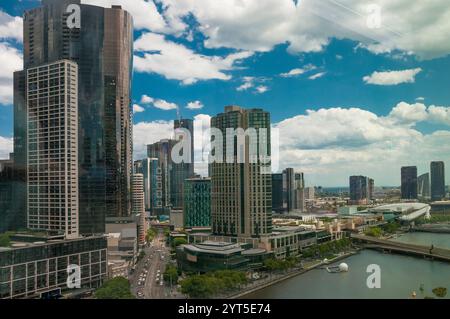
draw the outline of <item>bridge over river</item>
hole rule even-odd
[[[388,240],[380,239],[368,236],[352,234],[351,238],[359,241],[365,243],[365,247],[370,249],[374,249],[403,254],[419,256],[426,258],[443,261],[450,262],[450,249],[439,248],[433,247],[433,249],[429,246],[416,245],[399,242]]]

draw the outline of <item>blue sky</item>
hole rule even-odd
[[[443,34],[450,34],[450,24],[446,18],[450,13],[449,1],[414,4],[404,0],[342,1],[325,0],[319,5],[308,0],[298,1],[297,5],[291,0],[208,0],[186,1],[164,0],[85,0],[86,3],[101,5],[121,4],[135,17],[135,69],[133,83],[133,102],[135,109],[135,157],[144,156],[144,145],[170,134],[171,122],[176,116],[176,107],[184,117],[195,118],[199,128],[208,126],[208,118],[222,111],[225,105],[235,104],[245,107],[261,107],[271,112],[273,126],[280,131],[280,169],[289,166],[305,172],[308,185],[346,186],[349,174],[362,174],[374,177],[377,185],[399,185],[401,165],[418,165],[420,173],[427,171],[430,160],[444,160],[449,166],[450,106],[450,43]],[[20,19],[23,10],[37,5],[38,1],[30,0],[15,1],[3,0],[0,5],[0,55],[14,61],[0,72],[0,156],[5,156],[12,145],[11,69],[21,54]],[[379,5],[381,26],[374,29],[367,24],[378,12],[368,9],[374,3]],[[196,169],[203,172],[205,167],[199,164]],[[450,177],[450,166],[447,172],[447,181]],[[188,105],[198,107],[189,110]],[[197,151],[202,149],[198,142]]]

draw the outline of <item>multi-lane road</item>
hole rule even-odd
[[[152,299],[175,298],[177,297],[174,289],[172,289],[163,282],[163,274],[167,264],[170,260],[170,251],[168,247],[166,247],[165,240],[163,233],[159,232],[150,245],[144,249],[145,257],[141,259],[137,265],[134,273],[130,279],[133,293],[140,299]]]

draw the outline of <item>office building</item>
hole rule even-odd
[[[272,174],[272,210],[277,213],[289,213],[294,211],[301,212],[305,211],[305,189],[304,174],[295,172],[293,168],[287,168],[280,174]]]
[[[284,183],[283,174],[281,173],[275,173],[273,174],[272,175],[272,209],[274,213],[280,214],[284,213],[287,211],[287,207],[286,194],[283,187]]]
[[[27,204],[28,228],[35,230],[42,230],[55,234],[65,234],[67,238],[78,238],[78,215],[79,211],[78,192],[78,71],[77,64],[67,60],[63,60],[27,69],[27,79],[28,87],[26,96],[28,125],[27,132],[28,149],[27,154],[27,168],[28,172],[27,185],[28,200]]]
[[[186,179],[194,176],[194,127],[193,120],[189,119],[180,119],[174,121],[175,140],[179,142],[183,140],[187,140],[189,137],[188,149],[183,150],[187,154],[181,153],[178,155],[183,159],[180,163],[171,157],[172,164],[170,192],[171,194],[171,203],[174,208],[183,208],[183,190],[184,182]]]
[[[350,176],[349,180],[350,190],[350,204],[355,205],[361,205],[368,204],[373,196],[374,183],[373,179],[371,179],[365,176]]]
[[[18,222],[16,212],[18,210],[13,207],[19,203],[14,203],[14,182],[15,184],[14,175],[14,155],[10,153],[10,158],[5,160],[0,160],[0,233],[19,228],[17,224]]]
[[[153,213],[154,209],[162,208],[162,171],[159,165],[159,160],[156,158],[146,158],[142,160],[135,161],[134,165],[134,169],[135,173],[143,174],[144,181],[144,200],[145,210]]]
[[[144,245],[146,241],[145,239],[148,228],[147,224],[145,208],[144,203],[144,178],[143,174],[132,174],[132,214],[136,219],[137,223],[138,241],[139,245]]]
[[[430,166],[431,184],[431,199],[434,201],[439,201],[446,197],[445,180],[445,165],[443,161],[439,161],[437,162],[431,162]]]
[[[150,158],[154,158],[158,159],[159,167],[161,175],[161,203],[162,208],[172,207],[171,200],[171,188],[172,166],[173,164],[171,159],[171,155],[172,149],[177,141],[169,139],[165,139],[160,141],[153,144],[147,145],[147,156]]]
[[[419,197],[417,196],[418,188],[417,167],[415,166],[411,166],[407,167],[402,167],[401,170],[401,198],[407,200],[411,200],[416,199]]]
[[[185,180],[184,189],[184,228],[207,227],[211,226],[211,178],[192,178]]]
[[[75,290],[67,288],[68,273],[66,268],[70,265],[79,265],[81,272],[81,288],[99,288],[107,276],[107,240],[103,237],[93,237],[65,240],[58,238],[34,238],[28,235],[16,235],[12,240],[12,246],[7,248],[0,248],[0,299],[27,298],[43,298],[47,295],[59,295]]]
[[[14,78],[14,150],[16,158],[15,169],[23,184],[16,186],[22,190],[22,201],[26,202],[25,180],[27,148],[26,89],[27,85],[26,80],[27,70],[61,60],[69,60],[78,64],[78,100],[79,122],[78,136],[79,194],[79,213],[80,233],[84,234],[105,233],[105,216],[125,216],[130,215],[132,158],[132,144],[131,101],[130,97],[133,50],[133,21],[131,15],[117,6],[109,8],[80,4],[80,0],[42,0],[42,6],[26,11],[24,15],[24,71],[16,72]],[[81,27],[69,28],[67,21],[70,14],[66,13],[68,4],[75,4],[81,7]]]
[[[306,187],[304,191],[305,199],[305,201],[311,201],[315,199],[315,188],[313,187]]]
[[[418,178],[418,197],[425,198],[430,198],[431,191],[430,188],[430,174],[428,173],[427,173],[420,175]]]
[[[212,224],[213,232],[218,235],[245,237],[253,237],[257,238],[265,234],[270,234],[272,229],[271,214],[272,198],[270,151],[270,114],[260,109],[246,109],[236,106],[227,106],[224,113],[219,114],[211,118],[211,127],[222,132],[223,140],[218,141],[211,152],[215,159],[210,165],[212,192]],[[246,136],[237,137],[237,129],[248,132]],[[220,147],[224,152],[219,152]]]
[[[368,200],[370,201],[374,200],[374,196],[375,184],[374,179],[370,178],[368,178]]]

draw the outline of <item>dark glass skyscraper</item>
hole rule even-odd
[[[132,129],[130,100],[133,48],[133,21],[131,15],[117,6],[106,8],[80,4],[80,0],[42,0],[42,6],[25,12],[24,17],[24,70],[64,59],[77,63],[79,69],[78,84],[78,115],[79,195],[79,221],[81,234],[103,233],[105,229],[105,216],[119,217],[130,215],[130,189],[132,165]],[[16,171],[26,172],[26,88],[25,73],[21,71],[15,73],[15,135]],[[71,14],[67,9],[69,4],[79,5],[81,9],[81,26],[70,28],[67,21]],[[24,200],[27,192],[23,192]]]
[[[208,178],[190,178],[185,180],[184,191],[184,226],[188,228],[191,227],[211,227],[211,180]]]
[[[419,197],[428,198],[430,197],[430,174],[428,173],[427,173],[420,175],[418,178],[418,195]]]
[[[351,204],[363,204],[367,203],[368,199],[369,191],[369,181],[368,177],[364,176],[350,176],[349,180],[350,192],[350,198]]]
[[[415,166],[412,166],[408,167],[402,167],[401,170],[401,193],[402,199],[417,199],[418,197],[418,186],[417,167]]]
[[[431,199],[435,201],[437,201],[441,200],[446,197],[444,196],[446,195],[445,188],[445,166],[444,162],[440,161],[436,161],[438,162],[431,162],[430,168],[431,178]]]
[[[189,150],[190,154],[188,162],[176,163],[172,161],[171,180],[170,190],[171,196],[171,203],[174,208],[183,208],[183,189],[185,180],[194,176],[194,127],[193,120],[189,119],[174,120],[174,129],[177,140],[183,139],[186,136],[184,130],[189,132],[190,138],[189,144],[190,146]]]

